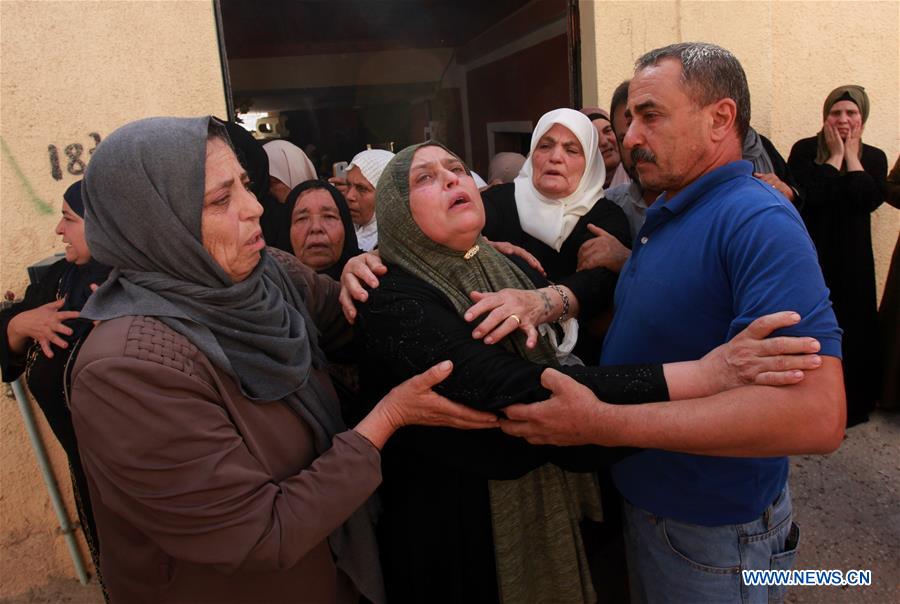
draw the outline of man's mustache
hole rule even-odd
[[[635,164],[640,161],[643,161],[655,164],[657,163],[655,155],[649,150],[644,148],[637,147],[632,149],[631,154],[631,159]]]

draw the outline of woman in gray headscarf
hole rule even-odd
[[[113,602],[319,602],[384,600],[368,500],[380,480],[380,448],[398,427],[413,422],[473,428],[496,426],[493,416],[457,406],[429,390],[452,370],[446,363],[397,387],[351,431],[344,428],[335,394],[324,370],[324,351],[347,341],[347,330],[335,303],[336,283],[311,271],[287,254],[266,251],[259,226],[260,207],[220,123],[206,117],[193,119],[153,118],[128,124],[110,135],[94,154],[85,179],[86,235],[94,256],[115,269],[81,314],[100,322],[84,345],[73,373],[72,412],[101,538],[100,565]]]

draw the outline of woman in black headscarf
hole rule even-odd
[[[836,88],[827,96],[823,109],[823,127],[816,136],[798,141],[792,148],[788,164],[804,194],[805,203],[801,214],[816,247],[826,284],[830,290],[835,313],[840,327],[844,330],[842,345],[844,374],[848,409],[847,426],[866,421],[879,396],[882,357],[877,325],[876,286],[871,233],[870,215],[887,197],[887,160],[883,151],[862,143],[861,138],[869,112],[869,99],[862,86],[848,85]]]
[[[289,194],[284,205],[290,218],[290,239],[294,255],[302,262],[317,272],[338,280],[344,267],[349,259],[361,253],[347,202],[341,193],[330,183],[319,179],[306,181],[296,186]],[[359,378],[355,351],[352,346],[333,352],[329,355],[328,370],[341,403],[342,413],[348,424],[360,419]]]
[[[78,180],[65,191],[61,217],[55,231],[67,245],[64,258],[52,264],[38,282],[28,286],[23,300],[0,312],[0,368],[4,382],[12,382],[24,372],[27,385],[64,450],[68,459],[79,516],[89,547],[96,563],[96,534],[87,486],[80,459],[67,398],[73,362],[83,341],[93,326],[92,322],[81,318],[79,312],[92,292],[91,288],[104,282],[110,269],[93,259],[86,243],[84,232],[84,209],[81,192],[82,181]]]
[[[352,430],[345,429],[332,385],[324,371],[326,350],[348,341],[349,333],[336,303],[337,283],[319,276],[287,254],[269,255],[259,227],[261,208],[219,122],[206,118],[151,118],[128,124],[110,135],[96,150],[85,178],[87,238],[96,256],[114,268],[107,283],[96,292],[82,314],[100,322],[84,346],[73,374],[72,412],[102,542],[100,563],[113,602],[349,602],[364,597],[377,604],[384,599],[368,499],[380,481],[380,449],[397,428],[410,423],[480,427],[497,426],[495,417],[455,405],[429,390],[452,370],[447,362],[393,390]],[[164,150],[179,148],[177,157]]]
[[[285,203],[290,217],[290,237],[293,253],[305,264],[319,273],[327,275],[338,281],[345,265],[349,259],[361,253],[358,243],[349,208],[342,194],[331,184],[323,180],[308,180],[296,186],[289,194]]]

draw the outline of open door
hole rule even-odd
[[[322,177],[330,175],[333,163],[348,159],[367,147],[397,150],[428,138],[439,139],[484,175],[492,153],[508,150],[527,152],[532,128],[542,113],[557,107],[580,107],[580,83],[577,71],[577,2],[566,0],[499,0],[473,2],[456,0],[271,0],[263,3],[246,0],[218,0],[231,106],[244,125],[260,138],[285,138],[307,151]]]

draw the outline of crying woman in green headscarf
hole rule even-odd
[[[531,267],[498,253],[480,234],[486,217],[478,189],[464,161],[440,144],[428,142],[403,149],[385,168],[376,191],[380,255],[387,269],[358,311],[362,390],[374,400],[436,359],[452,359],[455,371],[436,388],[446,397],[477,409],[497,412],[514,403],[536,403],[549,397],[541,381],[545,371],[557,370],[590,389],[599,399],[618,404],[658,401],[674,397],[703,397],[744,382],[735,375],[713,388],[707,386],[735,369],[714,361],[720,350],[702,362],[689,363],[691,376],[677,377],[663,366],[585,367],[566,353],[566,333],[572,334],[570,319],[559,322],[568,302]],[[592,579],[579,527],[603,518],[596,473],[632,451],[620,448],[537,446],[494,429],[479,433],[449,429],[405,428],[383,451],[382,517],[379,522],[380,546],[389,602],[433,601],[437,595],[444,602],[499,602],[548,601],[568,603],[595,602],[609,588]],[[473,337],[473,324],[465,319],[478,293],[503,291],[516,291],[546,302],[546,317],[525,329],[530,317],[508,314],[488,320],[503,320],[512,332],[495,345]]]

